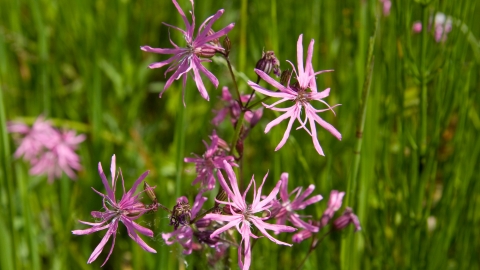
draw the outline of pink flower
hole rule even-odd
[[[215,182],[214,172],[219,169],[223,169],[223,162],[225,161],[232,166],[237,166],[234,162],[234,156],[227,156],[225,149],[229,147],[222,139],[217,136],[215,130],[214,130],[211,137],[212,142],[210,146],[204,141],[207,151],[201,156],[195,155],[195,158],[185,158],[184,161],[188,163],[195,163],[196,167],[197,176],[192,184],[194,185],[202,181],[202,185],[208,190],[212,190],[215,186]]]
[[[390,0],[380,0],[381,3],[382,1],[383,7],[383,14],[386,18],[388,15],[389,17],[390,11],[392,4]]]
[[[31,167],[29,171],[31,175],[47,175],[50,183],[56,178],[60,178],[63,171],[70,178],[75,179],[76,177],[74,170],[79,170],[82,168],[80,164],[80,159],[75,151],[80,143],[86,139],[85,135],[76,135],[76,131],[66,130],[61,132],[51,126],[50,122],[44,121],[43,117],[39,117],[35,122],[31,128],[22,123],[9,123],[8,132],[24,134],[19,146],[14,155],[17,159],[22,156],[25,160],[30,162]]]
[[[239,119],[242,110],[239,103],[233,98],[229,91],[228,87],[222,87],[222,93],[221,100],[225,101],[225,106],[221,110],[215,111],[217,115],[213,118],[212,123],[217,127],[225,118],[229,113],[230,119],[233,125],[235,125]],[[256,125],[262,116],[263,112],[263,107],[255,111],[249,111],[245,112],[245,121],[252,126]],[[242,102],[245,103],[249,100],[249,95],[242,95],[241,98]]]
[[[104,212],[92,211],[91,213],[94,218],[101,221],[97,223],[93,223],[84,221],[78,221],[84,224],[92,226],[91,228],[83,230],[73,230],[72,233],[76,235],[84,235],[93,233],[101,230],[108,229],[105,235],[93,252],[87,262],[88,263],[95,261],[102,251],[111,236],[113,236],[113,242],[107,257],[102,265],[103,266],[109,258],[113,250],[119,221],[124,224],[128,232],[129,237],[139,244],[143,249],[149,252],[156,253],[154,249],[149,246],[138,236],[137,231],[145,236],[153,237],[153,232],[149,229],[141,226],[133,222],[145,213],[152,210],[140,202],[139,193],[135,195],[134,194],[138,186],[145,178],[150,171],[145,171],[135,182],[130,190],[126,193],[125,189],[123,176],[121,170],[116,175],[116,166],[115,155],[113,155],[111,163],[112,187],[111,189],[100,162],[98,166],[99,173],[106,190],[106,195],[99,192],[92,188],[97,193],[103,197],[103,204]],[[116,184],[118,177],[121,177],[123,189],[123,194],[120,201],[115,200]]]
[[[300,125],[297,129],[304,128],[312,138],[315,148],[320,155],[324,155],[323,151],[318,141],[316,127],[315,123],[317,123],[328,131],[338,139],[341,140],[341,134],[330,124],[317,115],[317,113],[329,110],[333,112],[333,108],[340,104],[330,107],[323,99],[329,95],[330,87],[319,93],[318,94],[315,79],[315,75],[331,71],[331,70],[320,71],[315,73],[312,66],[312,60],[314,40],[312,39],[308,48],[306,63],[305,68],[303,66],[303,56],[302,35],[300,35],[297,44],[297,54],[298,70],[296,70],[292,63],[289,61],[296,75],[297,83],[291,84],[289,79],[287,86],[284,86],[260,70],[254,70],[260,77],[280,91],[272,91],[262,87],[251,81],[247,82],[251,87],[257,91],[267,96],[279,98],[282,99],[270,105],[262,104],[267,108],[284,113],[276,119],[272,121],[266,126],[265,133],[268,133],[273,126],[277,125],[285,119],[290,118],[287,128],[282,139],[274,151],[278,150],[286,143],[295,118],[299,121]],[[319,110],[315,109],[310,102],[317,101],[325,104],[329,108]],[[279,108],[274,106],[287,101],[294,102],[293,106],[286,108]],[[305,120],[301,119],[302,108],[305,112]],[[310,131],[306,126],[308,120],[310,127]]]
[[[24,136],[19,142],[19,146],[13,155],[17,158],[23,157],[26,161],[31,161],[36,160],[38,156],[43,152],[45,148],[51,148],[57,143],[60,138],[58,131],[53,127],[49,121],[45,121],[43,116],[39,116],[31,128],[27,125],[23,123],[15,122],[9,122],[7,128],[10,133],[18,133]]]
[[[277,220],[277,224],[285,224],[288,219],[295,227],[305,229],[314,232],[318,232],[318,227],[314,226],[313,225],[302,220],[300,215],[295,212],[299,210],[305,209],[305,207],[311,204],[316,203],[324,198],[320,195],[316,195],[306,199],[313,191],[316,187],[314,185],[310,185],[302,194],[302,188],[300,187],[295,188],[289,195],[288,192],[288,173],[282,173],[281,178],[281,183],[280,194],[281,202],[277,201],[272,208],[272,213],[276,213],[275,217]],[[291,202],[289,198],[292,194],[296,194],[294,199]]]
[[[47,150],[40,154],[39,157],[31,162],[30,174],[35,175],[39,175],[46,174],[51,183],[55,178],[60,178],[63,171],[69,178],[75,179],[76,175],[73,170],[78,170],[82,169],[79,157],[75,152],[78,144],[85,140],[85,136],[82,134],[77,136],[75,131],[69,130],[59,133],[59,138],[56,144],[52,144]]]
[[[234,26],[234,22],[217,32],[212,31],[212,25],[223,14],[224,10],[219,10],[215,15],[211,16],[204,21],[197,31],[197,36],[194,38],[195,22],[194,11],[191,12],[192,18],[192,23],[190,23],[176,0],[171,0],[182,17],[186,27],[186,30],[164,23],[166,25],[181,32],[185,39],[187,44],[185,48],[180,47],[170,39],[171,44],[176,48],[171,49],[155,48],[148,46],[142,46],[141,50],[161,54],[173,54],[172,57],[164,61],[151,64],[148,68],[159,68],[170,64],[170,67],[166,70],[165,75],[170,72],[174,72],[171,77],[167,80],[163,90],[160,94],[160,98],[164,91],[169,88],[173,81],[183,77],[183,92],[185,88],[188,71],[193,71],[193,78],[202,97],[209,101],[209,97],[199,72],[201,72],[212,82],[215,87],[218,87],[218,79],[200,63],[210,60],[204,58],[210,58],[214,56],[216,52],[224,52],[224,48],[219,45],[218,38],[227,34]],[[193,10],[194,5],[193,0],[190,0]]]
[[[360,223],[358,218],[353,212],[351,208],[347,207],[342,215],[333,222],[334,229],[341,230],[343,229],[350,224],[354,224],[355,228],[355,232],[356,231],[362,230],[361,229]]]
[[[261,185],[257,191],[254,178],[252,177],[251,181],[243,195],[240,192],[235,174],[231,166],[224,160],[224,167],[227,173],[230,185],[226,181],[219,170],[217,173],[220,184],[229,197],[229,202],[219,202],[226,205],[230,208],[231,215],[211,214],[207,214],[204,218],[217,221],[226,222],[228,223],[212,233],[210,238],[213,238],[235,226],[242,237],[243,247],[240,245],[238,252],[239,266],[243,269],[249,269],[251,262],[251,252],[250,237],[259,238],[251,232],[252,224],[265,236],[276,244],[291,246],[290,244],[280,241],[268,234],[266,230],[271,230],[276,233],[283,232],[292,232],[297,229],[289,226],[269,224],[263,221],[270,217],[259,217],[254,215],[258,213],[268,212],[272,202],[278,194],[282,181],[279,181],[275,187],[265,199],[261,200],[261,192],[268,173],[264,177]],[[246,195],[253,182],[254,187],[253,202],[249,206],[245,200]],[[244,260],[241,259],[243,254]]]
[[[345,192],[339,192],[336,190],[332,190],[330,194],[330,196],[329,200],[327,204],[327,208],[322,216],[320,220],[320,228],[325,227],[333,217],[334,213],[339,210],[342,204],[343,198],[345,194]]]
[[[422,30],[422,23],[419,21],[415,21],[413,25],[412,26],[412,31],[415,33],[420,33]]]

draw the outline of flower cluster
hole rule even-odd
[[[436,42],[445,42],[447,38],[448,33],[452,31],[452,18],[440,12],[437,12],[434,17],[430,17],[429,20],[428,31],[432,31]],[[412,31],[415,33],[420,33],[423,29],[421,21],[415,21],[412,26]]]
[[[75,151],[80,143],[86,139],[85,135],[77,135],[75,131],[71,130],[59,130],[55,128],[47,121],[43,117],[39,117],[31,127],[23,123],[17,122],[8,122],[8,132],[17,134],[21,137],[17,140],[19,146],[14,154],[16,158],[24,157],[22,158],[30,163],[30,175],[47,175],[50,182],[61,177],[63,171],[71,179],[77,178],[74,170],[81,170],[80,160]]]
[[[246,189],[242,190],[243,178],[238,178],[233,168],[242,166],[244,142],[250,131],[263,118],[263,107],[282,114],[266,125],[265,134],[285,119],[289,119],[284,135],[275,150],[279,149],[285,145],[295,120],[299,123],[298,129],[303,129],[311,136],[315,150],[320,155],[325,155],[317,137],[317,123],[341,141],[342,136],[338,130],[318,115],[322,112],[331,111],[340,104],[330,106],[325,100],[330,94],[330,88],[318,91],[316,76],[333,70],[314,71],[313,64],[314,39],[311,40],[304,60],[303,35],[299,36],[297,43],[297,66],[288,61],[292,69],[281,73],[280,64],[273,51],[264,52],[261,59],[256,64],[254,70],[258,77],[256,82],[248,81],[251,93],[244,95],[240,93],[229,57],[232,43],[227,37],[221,44],[219,39],[233,29],[233,23],[216,32],[211,27],[223,14],[223,10],[208,18],[196,29],[192,0],[191,23],[176,0],[172,1],[186,25],[186,30],[167,24],[165,25],[181,32],[186,42],[186,47],[177,46],[170,38],[173,49],[154,48],[147,46],[140,47],[143,51],[172,55],[169,59],[151,64],[149,68],[158,68],[169,65],[165,73],[172,73],[160,95],[176,80],[182,79],[184,91],[188,74],[191,74],[202,97],[209,101],[209,95],[199,73],[204,75],[217,87],[219,83],[216,77],[203,66],[202,62],[209,62],[214,55],[218,54],[225,58],[236,89],[231,93],[228,87],[223,86],[221,98],[224,107],[216,111],[212,123],[221,131],[224,125],[217,127],[229,116],[234,129],[232,142],[228,143],[219,137],[214,129],[210,137],[211,143],[204,142],[206,153],[184,158],[185,162],[195,164],[196,177],[191,184],[200,184],[192,206],[186,196],[178,197],[175,204],[171,210],[159,203],[152,187],[145,183],[144,190],[153,203],[145,204],[140,201],[140,193],[134,195],[136,189],[147,175],[148,171],[140,176],[129,191],[124,193],[121,200],[115,201],[116,180],[122,176],[121,171],[117,174],[115,168],[115,156],[111,159],[112,188],[109,184],[100,163],[99,172],[106,190],[106,194],[93,190],[103,197],[103,212],[93,211],[92,215],[98,222],[79,221],[93,227],[89,229],[72,231],[76,235],[89,234],[107,228],[107,232],[87,262],[93,262],[113,235],[113,242],[104,264],[112,253],[119,221],[126,226],[129,236],[147,252],[156,252],[138,236],[138,232],[152,238],[152,231],[133,222],[146,213],[155,211],[160,208],[168,212],[172,232],[162,232],[161,237],[167,245],[179,244],[183,249],[183,254],[188,255],[195,251],[202,251],[212,266],[219,261],[230,246],[238,249],[238,263],[241,269],[249,269],[252,262],[253,241],[264,237],[276,244],[288,246],[294,245],[283,241],[271,234],[292,233],[292,243],[298,243],[310,237],[315,240],[320,231],[329,225],[334,229],[340,230],[351,224],[360,229],[359,220],[350,207],[346,207],[344,214],[334,219],[336,212],[341,208],[344,192],[332,191],[325,212],[320,218],[301,213],[310,205],[320,202],[323,198],[320,194],[314,195],[315,185],[311,184],[307,188],[297,187],[288,192],[289,176],[285,171],[267,195],[261,195],[268,176],[268,171],[258,188],[253,175]],[[203,209],[209,199],[204,195],[218,186],[218,193],[210,208]],[[267,96],[261,100],[252,102],[257,94]],[[270,104],[263,102],[272,97],[279,99]],[[273,90],[259,85],[263,79]],[[271,72],[280,77],[280,82],[270,76]],[[252,188],[253,194],[251,199],[246,198]],[[325,106],[317,110],[319,104]]]

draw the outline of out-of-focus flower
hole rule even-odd
[[[170,65],[166,71],[165,76],[170,72],[174,72],[167,81],[160,95],[160,98],[164,91],[169,88],[173,81],[182,78],[183,84],[183,91],[185,91],[186,82],[188,73],[192,71],[193,78],[202,97],[209,101],[209,96],[204,85],[200,72],[204,74],[211,81],[215,87],[218,87],[218,81],[216,77],[201,64],[206,61],[210,62],[207,58],[213,57],[216,52],[224,52],[224,48],[219,44],[218,39],[227,34],[234,26],[233,22],[216,33],[212,29],[212,25],[223,14],[224,10],[220,10],[214,15],[207,18],[198,28],[196,37],[194,37],[195,26],[194,5],[193,0],[190,0],[192,7],[192,23],[190,23],[176,0],[171,0],[182,17],[186,27],[184,30],[172,25],[164,23],[166,25],[181,32],[186,40],[187,45],[183,48],[175,44],[170,38],[170,42],[175,47],[171,49],[153,48],[149,46],[142,46],[141,50],[161,54],[173,54],[172,57],[164,61],[154,63],[148,66],[151,68],[159,68],[168,65]]]
[[[416,21],[413,23],[412,30],[415,33],[420,33],[422,30],[422,23],[420,21]]]
[[[322,199],[322,195],[317,195],[313,196],[308,199],[307,198],[313,191],[316,187],[314,185],[310,185],[302,194],[302,188],[300,187],[295,188],[289,195],[288,190],[288,173],[282,173],[281,178],[282,183],[280,189],[280,195],[281,201],[274,201],[271,212],[276,214],[274,216],[277,220],[277,224],[286,224],[286,220],[289,220],[295,227],[305,229],[314,232],[318,232],[318,227],[306,222],[302,220],[300,215],[295,211],[305,209],[305,207],[309,205],[317,202]],[[290,196],[295,194],[294,199],[290,201]]]
[[[358,218],[353,212],[351,208],[347,207],[342,215],[333,222],[334,229],[341,230],[343,229],[350,224],[354,224],[355,228],[355,232],[356,231],[362,230],[361,229],[360,223]]]
[[[310,230],[304,229],[306,230],[301,230],[301,231],[297,233],[292,236],[292,241],[295,243],[299,243],[311,237],[315,233]],[[309,224],[314,227],[317,228],[317,232],[318,230],[319,222],[317,221],[310,221]]]
[[[84,235],[93,233],[101,230],[108,229],[105,235],[99,244],[95,249],[86,263],[91,263],[99,256],[109,239],[113,236],[113,241],[109,252],[102,266],[104,265],[109,258],[113,250],[119,222],[122,222],[126,227],[129,237],[139,244],[143,249],[149,252],[156,253],[154,249],[149,246],[139,237],[138,232],[149,237],[153,237],[153,232],[149,229],[141,226],[133,222],[145,213],[153,210],[148,208],[141,202],[139,197],[141,193],[134,195],[137,188],[149,173],[149,170],[142,174],[134,183],[131,189],[127,193],[125,190],[124,180],[121,170],[116,175],[116,160],[113,154],[111,163],[112,187],[111,189],[100,162],[98,168],[101,179],[106,190],[106,194],[103,194],[92,188],[98,194],[103,197],[103,207],[105,211],[101,212],[92,210],[91,215],[95,218],[101,221],[94,223],[83,221],[79,222],[93,227],[83,230],[73,230],[72,233],[76,235]],[[121,200],[118,201],[115,199],[116,183],[119,176],[122,180],[123,194]]]
[[[281,75],[280,64],[279,60],[276,57],[273,51],[268,51],[266,52],[262,52],[262,58],[258,61],[256,65],[256,69],[261,70],[267,74],[269,74],[273,71],[274,74],[278,77]]]
[[[260,77],[279,91],[272,91],[262,87],[251,81],[247,82],[251,87],[264,95],[281,99],[270,105],[263,104],[266,108],[285,113],[269,123],[266,127],[265,133],[268,133],[273,126],[277,125],[285,119],[290,118],[287,128],[282,139],[274,151],[279,150],[286,142],[289,136],[295,118],[299,121],[300,125],[297,129],[304,128],[312,138],[316,150],[320,155],[324,155],[323,151],[318,141],[316,127],[316,123],[323,127],[338,139],[341,140],[341,134],[330,124],[317,115],[317,113],[329,110],[333,111],[333,107],[340,105],[329,106],[323,99],[327,97],[330,92],[330,87],[321,92],[317,92],[315,76],[322,73],[332,71],[328,70],[314,72],[312,65],[312,60],[314,41],[312,38],[308,49],[305,69],[303,65],[303,50],[302,39],[303,35],[300,35],[297,44],[297,54],[298,70],[296,70],[293,64],[289,61],[296,75],[296,84],[289,81],[285,87],[262,71],[256,69],[255,71]],[[326,105],[327,109],[316,110],[311,103],[313,101],[318,101]],[[274,106],[287,101],[294,102],[293,106],[286,108],[279,108]],[[302,108],[305,112],[305,120],[301,119]],[[310,125],[310,131],[306,126],[308,121]]]
[[[280,241],[271,236],[266,230],[271,230],[276,233],[283,232],[292,232],[297,229],[284,225],[270,224],[263,221],[270,217],[259,217],[254,215],[258,213],[268,212],[272,202],[278,194],[282,181],[279,181],[271,193],[262,200],[261,195],[262,189],[268,173],[265,176],[260,187],[256,191],[256,185],[253,176],[243,196],[240,192],[235,174],[230,164],[224,161],[224,167],[227,174],[230,185],[229,185],[219,170],[217,173],[220,184],[227,194],[229,199],[228,202],[220,202],[230,208],[230,215],[212,214],[207,214],[204,218],[228,223],[211,234],[211,239],[230,229],[235,227],[242,236],[243,248],[241,244],[238,250],[239,267],[245,269],[249,269],[251,262],[251,250],[250,237],[258,238],[258,236],[253,235],[251,229],[253,225],[265,236],[273,242],[277,244],[292,246],[290,244]],[[246,195],[253,183],[254,192],[252,204],[248,205],[246,201]],[[242,262],[242,255],[244,258]]]
[[[325,227],[333,217],[334,213],[339,210],[342,204],[343,198],[345,194],[345,192],[339,192],[336,190],[332,190],[330,194],[329,200],[327,204],[327,208],[324,212],[320,220],[320,228]]]
[[[75,131],[69,130],[59,131],[51,126],[50,122],[44,120],[43,117],[39,117],[35,122],[31,128],[27,124],[13,122],[8,124],[8,130],[12,133],[18,133],[24,136],[20,141],[19,146],[14,154],[17,159],[23,156],[25,160],[30,162],[31,167],[29,171],[31,175],[47,175],[50,183],[56,178],[60,178],[63,171],[70,178],[75,179],[76,177],[74,170],[80,170],[81,168],[79,157],[75,151],[80,143],[84,141],[86,137],[83,134],[77,135]]]
[[[432,31],[436,42],[445,42],[447,38],[447,34],[452,31],[452,18],[440,12],[437,12],[434,17],[430,17],[429,21],[428,30],[426,31]],[[412,27],[412,31],[415,33],[420,33],[423,28],[421,21],[415,21]],[[431,29],[433,25],[433,30]]]
[[[212,142],[210,146],[204,141],[207,151],[201,156],[194,154],[197,157],[191,158],[188,157],[183,160],[188,163],[195,163],[196,167],[197,176],[192,184],[194,185],[200,182],[208,190],[212,190],[215,186],[215,181],[214,172],[219,169],[223,169],[223,161],[225,161],[232,166],[237,166],[234,162],[234,156],[228,156],[226,152],[226,148],[228,147],[226,142],[219,138],[214,130],[211,137]]]
[[[383,15],[386,17],[390,15],[390,11],[392,4],[390,0],[380,0],[381,4],[382,2],[383,8]]]
[[[225,105],[221,110],[215,111],[216,115],[212,121],[215,126],[218,126],[225,118],[229,113],[231,122],[235,126],[240,116],[242,110],[239,103],[233,98],[229,91],[228,87],[222,87],[222,95],[220,99],[224,101]],[[245,121],[252,127],[257,124],[262,116],[263,112],[263,107],[254,111],[249,111],[245,112]],[[244,103],[248,101],[250,95],[242,95],[240,100]]]

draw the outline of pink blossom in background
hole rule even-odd
[[[31,129],[27,124],[13,122],[9,123],[8,128],[9,132],[14,133],[18,133],[24,137],[19,142],[19,146],[14,154],[16,158],[22,157],[29,162],[31,167],[29,171],[30,175],[47,175],[50,183],[55,179],[61,178],[63,171],[69,178],[76,179],[75,169],[77,171],[82,169],[79,156],[75,151],[80,143],[86,139],[84,134],[77,135],[75,131],[71,130],[60,131],[51,126],[50,122],[44,120],[41,116],[35,121]]]
[[[361,229],[360,223],[358,217],[354,214],[352,209],[348,207],[347,207],[342,215],[333,222],[333,225],[335,229],[339,230],[343,229],[350,224],[354,224],[355,228],[355,232],[356,231],[362,230]]]
[[[412,31],[415,33],[420,33],[422,30],[422,23],[419,21],[415,21],[412,27]]]
[[[222,87],[222,95],[220,99],[224,101],[225,105],[221,110],[215,111],[216,115],[212,121],[212,122],[216,127],[224,120],[227,115],[230,115],[230,119],[234,127],[239,119],[242,110],[239,103],[233,98],[228,88],[229,87]],[[249,111],[245,112],[245,121],[253,126],[258,122],[261,117],[263,113],[263,108],[253,111]],[[241,101],[245,104],[248,100],[250,95],[241,95]]]
[[[392,5],[391,0],[380,0],[381,4],[382,2],[383,8],[383,15],[386,17],[390,15],[390,10]]]
[[[103,197],[103,212],[97,211],[92,211],[91,214],[95,219],[100,219],[100,222],[93,223],[79,220],[80,223],[92,226],[91,228],[82,230],[73,230],[72,233],[76,235],[84,235],[89,234],[106,229],[108,229],[105,235],[93,252],[87,262],[88,263],[95,261],[102,251],[109,239],[113,236],[113,241],[109,252],[102,266],[107,262],[113,250],[115,244],[115,240],[119,222],[122,222],[125,226],[129,236],[145,250],[152,253],[157,253],[154,249],[149,246],[139,237],[138,232],[149,237],[153,237],[153,232],[149,229],[141,226],[134,222],[134,221],[147,212],[152,210],[141,203],[139,197],[141,193],[134,194],[137,188],[149,173],[149,170],[142,174],[134,183],[130,190],[126,193],[123,176],[120,169],[118,175],[116,172],[116,161],[114,154],[111,163],[111,188],[102,168],[101,163],[97,167],[107,194],[103,194],[92,188],[98,194]],[[123,193],[122,197],[118,202],[115,197],[116,185],[119,176],[122,181]]]
[[[330,194],[329,200],[327,204],[327,208],[324,212],[320,220],[320,228],[326,226],[333,217],[333,216],[337,210],[338,211],[342,205],[343,198],[345,194],[345,192],[339,192],[336,190],[332,190]]]
[[[272,202],[276,197],[279,191],[282,181],[279,181],[275,187],[268,196],[261,200],[262,188],[268,174],[266,174],[260,186],[257,191],[253,176],[243,196],[239,189],[237,179],[232,167],[224,160],[224,166],[229,182],[228,184],[220,171],[216,172],[221,186],[228,195],[228,201],[217,201],[225,206],[230,208],[231,215],[213,214],[208,214],[203,218],[228,223],[211,234],[211,239],[230,229],[235,227],[242,236],[241,244],[238,249],[238,257],[240,269],[249,269],[251,262],[251,246],[250,237],[259,238],[259,236],[254,235],[250,229],[254,226],[266,237],[276,244],[291,246],[290,244],[280,241],[270,235],[266,230],[271,230],[276,233],[283,232],[292,232],[297,229],[289,226],[265,223],[264,221],[270,217],[263,217],[255,216],[256,213],[260,213],[269,212]],[[253,183],[254,192],[252,202],[249,206],[245,200],[248,192]],[[242,255],[244,258],[242,261]]]
[[[302,188],[300,187],[295,188],[289,195],[288,190],[288,173],[282,173],[281,178],[280,196],[281,200],[279,201],[274,201],[271,212],[277,220],[277,224],[285,224],[288,219],[295,227],[308,230],[314,232],[318,232],[318,227],[306,222],[301,219],[302,217],[296,211],[300,210],[305,209],[306,206],[310,205],[322,200],[322,195],[317,195],[313,196],[308,199],[307,198],[313,191],[316,187],[314,185],[310,185],[302,194]],[[290,197],[295,194],[294,200],[290,200]]]
[[[190,71],[199,91],[203,98],[209,101],[209,97],[199,72],[204,74],[212,83],[216,87],[218,87],[218,81],[216,77],[202,65],[202,62],[211,61],[204,58],[210,58],[214,56],[216,52],[224,52],[224,48],[218,43],[218,39],[228,33],[234,27],[234,23],[230,24],[217,32],[212,31],[212,24],[218,20],[225,10],[219,10],[216,14],[207,18],[198,28],[196,37],[194,37],[195,26],[194,5],[193,0],[190,0],[192,7],[191,15],[192,17],[192,23],[190,23],[176,0],[171,0],[182,17],[186,27],[186,30],[164,23],[166,25],[181,32],[183,35],[187,44],[184,48],[180,47],[170,39],[170,43],[175,47],[171,49],[155,48],[148,46],[142,46],[140,50],[161,54],[174,54],[169,59],[149,65],[149,68],[160,68],[167,65],[170,65],[166,71],[165,76],[170,72],[174,72],[167,81],[163,89],[160,94],[160,98],[164,91],[169,88],[173,81],[182,78],[183,86],[183,95],[185,90],[187,75]]]
[[[269,105],[263,104],[266,108],[284,113],[268,124],[265,129],[265,133],[269,132],[271,128],[288,118],[290,119],[286,130],[282,139],[275,149],[275,151],[279,150],[286,142],[289,136],[294,121],[297,119],[300,125],[297,129],[303,128],[312,138],[315,149],[320,155],[324,155],[323,151],[318,141],[316,127],[316,122],[328,131],[338,139],[341,140],[341,134],[330,124],[317,115],[317,113],[330,110],[334,113],[333,108],[340,105],[329,106],[323,99],[329,96],[330,91],[330,87],[321,92],[317,92],[315,76],[322,73],[332,71],[328,70],[314,72],[312,65],[312,61],[314,40],[312,39],[308,48],[305,69],[303,65],[303,50],[302,39],[303,35],[300,35],[297,44],[297,53],[298,71],[290,61],[287,61],[291,64],[296,76],[297,83],[291,84],[289,79],[287,86],[284,86],[272,78],[262,71],[256,69],[255,71],[260,77],[279,91],[272,91],[262,87],[251,81],[247,83],[254,89],[264,95],[281,99]],[[311,101],[317,101],[326,105],[328,109],[322,109],[318,110],[312,106]],[[285,102],[294,102],[293,106],[285,108],[274,107]],[[302,110],[305,111],[305,119],[301,120]],[[306,126],[309,121],[310,129]]]
[[[207,149],[205,153],[201,156],[194,154],[197,157],[188,157],[184,159],[185,162],[190,163],[195,163],[197,175],[196,179],[193,181],[192,186],[198,183],[202,183],[202,186],[209,190],[214,189],[216,181],[214,175],[215,171],[219,169],[223,169],[224,160],[231,166],[237,166],[234,161],[234,157],[227,155],[227,143],[217,136],[216,132],[214,129],[211,138],[212,142],[209,146],[204,140],[204,143]]]

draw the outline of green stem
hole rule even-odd
[[[238,102],[242,108],[244,107],[242,102],[241,100],[241,96],[239,91],[238,86],[235,75],[234,76],[232,65],[228,56],[222,55],[225,57],[230,74],[232,78],[232,80],[234,84],[235,90],[238,98]]]
[[[427,138],[427,85],[426,87],[427,81],[426,54],[427,46],[427,37],[428,31],[422,31],[421,41],[420,62],[420,80],[421,84],[420,111],[421,116],[420,119],[420,129],[418,143],[419,146],[421,163],[424,163],[424,158],[426,150]],[[425,28],[428,24],[428,15],[427,4],[422,4],[422,24]]]

